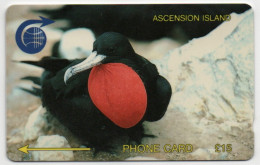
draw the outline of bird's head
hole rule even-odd
[[[98,65],[112,62],[118,59],[125,58],[127,58],[135,55],[135,53],[130,43],[127,38],[120,34],[115,32],[106,32],[97,38],[93,45],[93,49],[92,52],[89,57],[82,62],[67,69],[64,75],[64,80],[65,84],[71,77],[81,72],[91,68]]]

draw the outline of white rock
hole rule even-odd
[[[196,124],[202,128],[208,122],[199,122],[202,118],[219,122],[227,122],[227,125],[233,126],[235,122],[241,121],[249,123],[253,123],[254,105],[254,22],[253,11],[251,10],[239,15],[233,13],[231,21],[225,22],[218,27],[206,36],[198,39],[194,39],[187,44],[170,52],[166,55],[161,60],[156,63],[160,73],[168,79],[173,89],[173,93],[169,107],[169,110],[179,110],[189,116],[190,122]],[[241,129],[237,125],[235,127]],[[233,121],[228,123],[227,121]]]
[[[198,149],[192,153],[191,152],[192,160],[210,160],[210,153],[205,149],[200,148]]]
[[[32,156],[34,161],[70,161],[74,160],[74,156],[72,151],[32,151]],[[36,144],[34,148],[70,148],[70,145],[69,145],[67,140],[63,137],[58,135],[52,135],[50,136],[40,136],[38,139]]]
[[[254,112],[254,17],[252,9],[240,15],[232,14],[232,18],[230,22],[225,22],[203,38],[194,39],[182,47],[174,49],[164,56],[162,59],[154,61],[160,73],[170,82],[173,93],[168,109],[165,115],[161,120],[154,122],[144,122],[146,132],[157,136],[157,139],[143,139],[142,143],[153,144],[190,144],[194,145],[194,153],[191,155],[191,159],[202,160],[210,160],[208,159],[220,160],[227,159],[228,155],[225,153],[217,154],[209,150],[213,148],[217,142],[233,143],[238,141],[238,147],[244,148],[244,145],[237,140],[241,134],[247,133],[249,136],[253,136],[252,132],[252,127]],[[207,149],[195,150],[199,146]],[[234,148],[234,152],[238,149]],[[252,150],[245,150],[249,152]]]
[[[210,160],[225,160],[227,158],[228,154],[227,152],[216,152],[215,149],[207,149],[207,150],[210,154],[211,157]]]
[[[136,53],[146,57],[147,59],[151,59],[155,60],[162,58],[162,54],[163,55],[167,53],[171,50],[176,49],[174,48],[180,47],[181,44],[172,39],[168,38],[162,38],[151,42],[139,41],[130,40],[131,44],[133,47]]]
[[[191,154],[191,159],[194,160],[225,160],[227,157],[227,152],[219,152],[221,153],[215,152],[215,149],[210,149],[200,148],[196,150],[192,153]]]
[[[59,52],[63,58],[71,59],[80,58],[85,58],[89,56],[92,51],[93,47],[93,44],[95,40],[95,37],[93,33],[90,29],[84,28],[78,28],[70,30],[69,30],[63,34],[63,35],[60,42],[59,48]]]
[[[31,114],[29,117],[25,127],[24,134],[24,141],[37,139],[40,135],[43,135],[43,128],[47,126],[46,115],[46,109],[41,106],[33,112]]]

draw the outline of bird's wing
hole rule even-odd
[[[156,66],[148,60],[145,58],[139,55],[137,55],[137,59],[139,64],[141,64],[141,68],[143,75],[145,75],[143,79],[145,84],[148,84],[146,85],[148,96],[148,105],[146,113],[144,119],[148,121],[156,121],[161,119],[164,115],[167,109],[172,93],[171,86],[170,84],[164,77],[160,76]]]
[[[155,81],[155,84],[152,85],[150,90],[148,90],[148,94],[150,99],[148,103],[148,107],[144,119],[148,121],[156,121],[161,119],[164,115],[167,109],[172,93],[172,91],[170,83],[163,77],[159,75],[158,75]]]
[[[48,71],[52,72],[56,72],[55,73],[64,68],[70,64],[72,63],[72,61],[65,59],[58,58],[52,57],[44,57],[39,61],[19,61],[22,63],[30,64],[36,66],[41,67]]]
[[[157,69],[156,65],[155,65],[145,58],[139,55],[136,56],[137,61],[140,65],[141,67],[141,69],[148,78],[150,80],[154,80],[159,74],[158,70]]]
[[[86,92],[87,94],[87,85],[89,74],[91,69],[89,69],[85,71],[79,73],[70,78],[70,80],[65,85],[64,79],[64,75],[66,71],[69,67],[81,62],[83,60],[76,60],[70,65],[56,73],[56,75],[49,80],[51,84],[51,87],[56,91],[55,93],[57,98],[60,97],[69,97],[73,95],[84,95]]]

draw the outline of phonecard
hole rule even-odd
[[[248,4],[112,4],[95,5],[11,5],[6,12],[6,128],[7,157],[13,161],[140,161],[191,160],[248,160],[254,155],[254,134],[253,130],[254,108],[254,12]]]

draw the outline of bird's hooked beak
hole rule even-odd
[[[97,54],[96,50],[95,52],[94,50],[89,56],[89,57],[82,62],[78,64],[67,69],[64,75],[64,79],[65,85],[67,81],[73,76],[81,72],[98,65],[102,63],[100,62],[107,57],[104,55]]]

